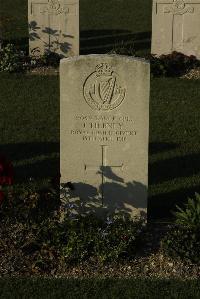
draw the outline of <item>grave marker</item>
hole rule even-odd
[[[42,55],[46,52],[53,52],[58,54],[62,57],[74,56],[79,54],[79,0],[28,0],[29,14],[29,54],[31,55],[38,56]]]
[[[146,215],[147,205],[148,163],[149,96],[149,64],[145,60],[115,55],[87,55],[61,60],[60,72],[61,80],[60,134],[61,156],[61,183],[71,182],[74,186],[74,199],[80,197],[87,207],[100,214],[104,211],[115,212],[119,210],[132,215]]]
[[[159,55],[168,54],[174,51],[180,52],[186,55],[193,55],[200,59],[200,36],[199,32],[200,28],[200,0],[154,0],[153,4],[152,21],[152,46],[151,53]]]

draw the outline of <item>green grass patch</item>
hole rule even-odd
[[[177,299],[200,298],[200,281],[163,280],[155,279],[99,279],[95,278],[91,279],[25,279],[17,279],[11,278],[9,279],[0,279],[0,298],[4,299],[19,298],[41,299],[44,298],[66,298],[70,299],[77,298],[93,298],[97,299],[110,298],[128,298],[155,298]]]
[[[199,111],[200,107],[199,98],[200,96],[199,81],[191,80],[184,80],[168,78],[151,79],[150,119],[150,128],[149,185],[149,213],[157,217],[156,214],[162,217],[169,215],[169,210],[174,209],[175,204],[182,204],[188,196],[194,196],[194,192],[200,190],[200,146],[197,138],[200,125]]]
[[[14,163],[16,182],[27,180],[31,177],[38,179],[48,178],[54,176],[59,170],[59,81],[58,77],[54,76],[25,76],[22,74],[12,74],[14,75],[1,74],[0,110],[3,116],[0,120],[0,126],[1,142],[0,151],[8,154]]]
[[[22,39],[27,37],[28,35],[28,1],[24,0],[17,0],[13,1],[9,0],[8,1],[0,0],[0,23],[2,30],[3,38],[7,40],[16,40],[14,39],[22,40]]]

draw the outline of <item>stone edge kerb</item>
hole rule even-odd
[[[75,61],[82,60],[89,58],[108,58],[112,57],[113,58],[128,60],[131,62],[132,61],[139,61],[148,65],[150,64],[150,61],[145,59],[145,58],[136,57],[132,56],[121,55],[113,54],[91,54],[87,55],[82,55],[70,57],[61,59],[60,61],[60,65],[66,63]]]

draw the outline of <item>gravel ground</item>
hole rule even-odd
[[[191,70],[186,74],[180,77],[180,78],[187,79],[194,79],[199,80],[200,78],[200,66],[199,68],[193,69]]]
[[[59,68],[49,67],[38,67],[34,68],[26,73],[28,74],[26,75],[45,75],[43,76],[50,75],[58,75],[59,73]]]
[[[50,75],[58,75],[59,73],[59,68],[49,67],[37,67],[27,72],[27,75],[45,75],[43,76]],[[200,78],[200,67],[198,68],[190,70],[187,74],[186,74],[180,77],[182,79],[194,79],[199,80]]]
[[[160,245],[160,241],[162,238],[172,227],[167,224],[158,224],[149,224],[148,229],[144,234],[143,241],[144,245],[133,260],[119,263],[103,265],[101,264],[97,264],[95,260],[91,260],[78,265],[79,266],[70,266],[56,258],[52,256],[51,270],[47,269],[44,271],[37,267],[33,266],[34,253],[31,255],[26,255],[17,245],[16,239],[20,239],[20,228],[19,231],[16,227],[6,228],[0,227],[0,276],[16,277],[23,276],[61,277],[71,277],[75,278],[88,277],[142,277],[169,278],[192,279],[200,279],[200,266],[191,263],[173,259],[164,254]],[[10,230],[10,234],[6,236],[5,233],[9,233]]]

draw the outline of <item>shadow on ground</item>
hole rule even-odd
[[[149,194],[148,203],[148,211],[149,219],[152,220],[167,218],[171,218],[173,217],[171,212],[176,209],[176,205],[183,206],[187,201],[188,197],[194,197],[195,192],[200,192],[200,183],[195,186],[191,186],[190,176],[197,175],[200,173],[200,153],[194,153],[183,156],[178,156],[171,158],[154,162],[149,164],[149,187],[153,186],[155,190],[157,184],[158,185],[168,181],[168,185],[173,184],[172,180],[179,178],[184,179],[184,188],[177,188],[173,191],[169,191],[165,190],[157,195],[151,196],[153,195]],[[149,147],[150,155],[167,152],[178,148],[180,145],[173,143],[151,143]]]
[[[148,209],[148,216],[149,220],[168,218],[172,217],[171,210],[174,210],[176,204],[181,205],[186,202],[187,198],[191,196],[193,197],[195,192],[200,192],[200,183],[196,186],[191,185],[190,177],[199,173],[200,165],[200,154],[193,154],[164,160],[160,160],[149,165],[149,190],[153,186],[155,190],[157,184],[161,184],[168,181],[170,185],[170,180],[177,178],[185,178],[184,186],[181,188],[175,187],[175,191],[169,191],[162,189],[160,193],[157,195],[152,196],[149,192]],[[9,144],[1,145],[0,150],[1,153],[6,153],[14,163],[15,178],[15,182],[19,183],[31,177],[37,180],[54,177],[60,172],[59,159],[59,143],[55,142],[44,143],[37,142],[33,143]],[[124,198],[124,193],[134,194],[136,206],[138,207],[143,205],[138,200],[138,189],[145,191],[145,187],[139,186],[137,182],[132,181],[123,185],[122,179],[113,174],[112,170],[107,168],[98,172],[104,172],[108,180],[105,184],[107,195],[115,193],[119,194],[119,198]],[[179,145],[167,143],[150,143],[150,155],[172,151],[178,147]],[[84,188],[90,200],[93,197],[97,198],[97,190],[93,187],[79,183],[78,189],[81,195]],[[113,184],[109,183],[109,178],[115,181]]]
[[[145,32],[133,33],[128,30],[117,30],[88,30],[80,32],[80,55],[95,54],[102,54],[107,53],[113,50],[118,50],[122,51],[122,54],[126,54],[128,51],[123,49],[125,48],[129,50],[130,54],[134,55],[135,51],[143,50],[150,51],[151,45],[151,31]],[[59,35],[57,31],[50,28],[45,28],[43,32],[53,40],[53,45],[51,47],[43,41],[45,48],[49,51],[56,47],[61,49],[66,54],[70,49],[71,45],[59,41]],[[28,36],[27,38],[15,39],[3,39],[3,45],[6,45],[7,43],[11,43],[21,50],[25,50],[28,54],[29,45],[29,41]],[[29,25],[31,29],[29,34],[30,40],[40,40],[39,30],[36,22],[33,22]],[[123,50],[127,52],[123,53]],[[68,36],[72,38],[74,37]],[[37,49],[34,50],[37,51]]]
[[[107,209],[112,215],[117,211],[124,213],[134,213],[143,217],[146,218],[146,214],[144,211],[146,208],[147,186],[139,182],[135,181],[130,182],[126,182],[120,177],[114,173],[111,167],[107,166],[101,166],[96,174],[104,177],[104,182],[97,188],[89,184],[80,182],[69,182],[72,187],[68,192],[69,198],[72,202],[80,202],[84,208],[83,212],[86,214],[91,213],[106,215]],[[81,208],[77,210],[81,212]]]
[[[114,49],[126,47],[129,48],[130,46],[133,50],[139,50],[150,49],[151,43],[151,32],[145,32],[133,33],[127,30],[122,30],[93,30],[81,31],[80,36],[80,48],[81,54],[104,53],[106,53]]]
[[[45,143],[30,143],[10,144],[0,145],[0,153],[5,153],[14,164],[14,174],[16,183],[20,183],[29,179],[29,178],[42,179],[56,176],[59,171],[60,166],[59,157],[60,146],[59,143],[53,142]]]

